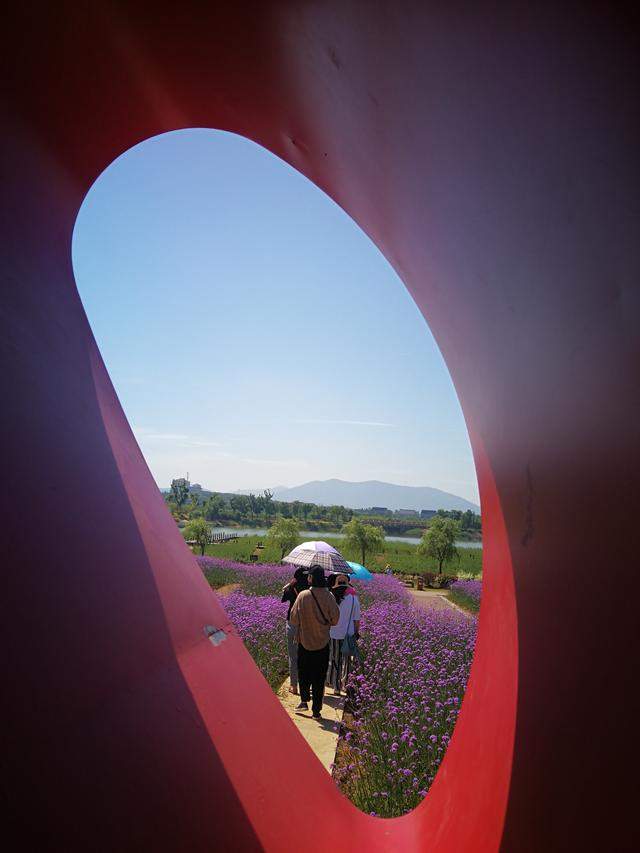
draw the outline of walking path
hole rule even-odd
[[[448,599],[448,590],[421,590],[409,589],[415,605],[421,609],[430,610],[445,610],[451,608],[466,616],[471,615]]]
[[[409,589],[409,592],[413,599],[416,606],[422,609],[433,610],[446,610],[454,605],[447,598],[448,593],[447,590],[423,590]]]
[[[345,700],[344,696],[339,697],[333,696],[331,688],[325,695],[322,713],[323,718],[320,722],[312,718],[311,710],[301,713],[294,710],[300,700],[300,696],[289,693],[290,682],[288,678],[277,693],[281,704],[326,770],[331,774],[331,765],[334,761]]]

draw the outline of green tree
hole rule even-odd
[[[172,479],[171,486],[171,495],[178,508],[180,510],[187,500],[189,496],[189,482],[184,478]]]
[[[340,524],[345,518],[345,508],[342,506],[334,505],[328,508],[328,514],[330,521],[336,525]]]
[[[281,551],[280,560],[284,557],[286,553],[294,548],[298,542],[300,533],[298,523],[294,518],[285,518],[280,516],[275,521],[267,533],[267,542],[276,545]]]
[[[480,527],[479,523],[480,519],[472,510],[466,510],[462,515],[460,521],[461,529],[466,530],[476,530]]]
[[[263,507],[266,525],[269,526],[270,524],[270,519],[273,513],[274,504],[273,501],[273,493],[271,490],[265,489],[262,496],[263,500]]]
[[[211,531],[207,522],[203,518],[199,518],[192,521],[185,527],[184,534],[186,540],[194,540],[200,549],[201,555],[204,555],[206,545],[210,544],[211,540]]]
[[[462,530],[481,530],[481,523],[480,516],[475,513],[471,510],[466,510],[462,515],[460,521]]]
[[[435,559],[438,565],[438,574],[442,574],[442,566],[455,558],[459,559],[459,553],[454,543],[460,532],[459,523],[450,518],[435,516],[430,522],[417,548],[417,553]]]
[[[244,495],[233,495],[230,499],[231,508],[238,513],[240,518],[245,517],[248,515],[251,509],[251,503],[248,496]]]
[[[367,552],[372,553],[378,553],[384,545],[384,534],[381,528],[373,525],[363,524],[359,518],[355,517],[343,526],[342,531],[345,535],[345,544],[349,547],[359,550],[361,554],[361,562],[364,566]]]
[[[310,517],[315,520],[319,520],[326,519],[328,510],[326,506],[322,505],[312,504],[311,503],[312,509],[310,513]]]
[[[276,504],[276,508],[278,513],[288,518],[293,518],[294,514],[292,510],[292,504],[288,502],[282,502],[278,501]]]
[[[251,492],[248,496],[249,505],[252,518],[255,519],[260,511],[260,502],[256,495]]]
[[[209,520],[215,521],[220,519],[224,515],[226,507],[226,503],[223,497],[219,493],[214,493],[208,500],[205,505],[205,517]]]

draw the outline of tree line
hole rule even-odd
[[[266,489],[261,493],[244,495],[240,494],[226,495],[217,492],[209,493],[193,490],[186,479],[179,478],[172,481],[170,490],[165,496],[165,500],[177,518],[191,519],[200,518],[213,522],[238,522],[250,525],[262,522],[268,527],[274,518],[279,516],[294,519],[304,523],[311,521],[323,521],[338,527],[353,517],[355,511],[338,505],[324,506],[302,501],[287,502],[275,500],[272,491]]]
[[[436,516],[431,519],[417,548],[417,553],[435,559],[438,565],[438,575],[442,574],[443,566],[459,558],[459,553],[454,543],[460,532],[459,522],[449,518]],[[341,527],[345,546],[358,552],[363,566],[368,556],[378,554],[384,549],[385,537],[381,527],[364,523],[359,517],[355,516]],[[280,549],[280,560],[300,542],[300,527],[297,519],[278,516],[267,532],[267,541]],[[206,548],[212,541],[212,526],[202,517],[191,519],[184,531],[185,540],[194,542],[200,550],[201,556],[205,554]]]
[[[400,535],[409,530],[423,531],[428,528],[430,520],[418,517],[396,518],[385,515],[376,515],[365,509],[355,510],[339,505],[328,506],[300,501],[287,502],[275,500],[272,491],[267,489],[258,494],[225,494],[194,489],[184,477],[172,480],[170,491],[164,497],[176,518],[186,520],[201,518],[213,523],[229,522],[255,526],[269,527],[274,519],[278,517],[293,519],[305,526],[325,528],[329,526],[338,529],[355,517],[359,517],[363,524],[382,528],[386,533]],[[457,523],[460,533],[479,533],[481,529],[481,517],[471,510],[463,511],[438,509],[435,515],[440,518],[447,518]]]

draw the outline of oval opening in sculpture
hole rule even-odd
[[[190,471],[198,481],[220,493],[318,479],[419,481],[431,476],[445,492],[463,491],[474,501],[477,489],[467,434],[449,374],[420,313],[383,256],[345,213],[306,178],[259,146],[233,134],[203,129],[173,132],[146,141],[122,155],[99,177],[83,202],[74,233],[73,258],[77,284],[109,372],[147,460],[160,487]],[[441,595],[442,574],[471,574],[480,568],[477,550],[459,547],[459,562],[422,557],[429,569],[410,591],[384,572],[386,564],[409,580],[412,556],[399,544],[370,555],[375,581],[354,584],[366,608],[362,620],[363,665],[349,677],[350,707],[343,724],[333,775],[342,791],[367,813],[388,817],[408,812],[425,796],[442,761],[462,701],[475,641],[475,617],[456,610],[451,600],[472,611],[479,602],[479,581],[465,579],[453,594]],[[213,588],[224,587],[223,603],[268,681],[276,688],[284,645],[284,607],[275,594],[288,579],[290,569],[243,567],[237,559],[221,565],[212,548],[202,565]],[[191,487],[187,501],[219,531],[270,518],[264,503],[258,514],[248,495],[222,499],[238,517],[224,518],[214,497]],[[320,539],[347,520],[336,500],[332,517],[314,519],[308,501],[291,499],[287,513]],[[418,538],[425,522],[419,511],[451,508],[419,505],[415,518],[371,501],[379,521]],[[474,536],[468,510],[465,535]],[[256,633],[259,622],[264,634],[264,650]],[[249,559],[238,544],[237,558]]]

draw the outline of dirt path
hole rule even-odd
[[[338,740],[338,736],[344,707],[345,698],[333,696],[331,688],[325,695],[321,721],[317,721],[312,718],[311,710],[300,713],[294,710],[300,699],[299,695],[294,695],[289,692],[290,683],[288,678],[278,692],[278,696],[284,709],[296,727],[316,756],[328,772],[332,773],[330,765],[334,762]]]
[[[227,595],[240,587],[240,583],[230,583],[232,584],[227,584],[218,588],[214,590],[218,596],[223,596]]]
[[[288,677],[277,693],[279,699],[285,711],[316,756],[330,774],[331,766],[334,761],[345,700],[345,696],[339,697],[333,696],[330,688],[325,695],[322,713],[323,718],[320,722],[312,718],[311,710],[304,712],[296,712],[295,707],[300,701],[299,695],[294,695],[289,692],[290,681]],[[230,583],[215,590],[217,595],[224,597],[240,587],[240,583]]]
[[[453,609],[466,616],[471,615],[448,599],[448,590],[420,590],[408,589],[411,595],[415,606],[421,609],[428,610],[442,610]]]

